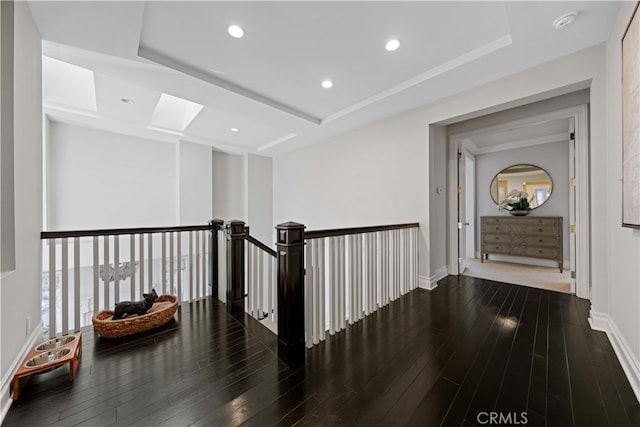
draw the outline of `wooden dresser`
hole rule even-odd
[[[555,217],[526,216],[522,217],[512,216],[482,216],[481,221],[481,260],[488,259],[489,254],[500,254],[548,259],[557,261],[561,272],[563,271],[563,235],[562,231],[563,217]]]

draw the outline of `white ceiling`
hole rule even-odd
[[[53,120],[173,142],[180,139],[207,144],[225,151],[274,155],[403,112],[601,42],[607,39],[618,6],[616,2],[181,2],[83,2],[31,1],[30,6],[43,40],[43,54],[94,71],[97,111],[87,111],[74,105],[61,88],[45,88],[45,110]],[[163,92],[206,106],[182,133],[172,134],[148,128],[156,105]],[[550,23],[558,16],[571,11],[580,13],[574,25],[556,31]],[[246,35],[236,40],[226,33],[229,24],[241,25]],[[397,38],[402,43],[396,52],[386,52],[384,45],[389,38]],[[332,89],[324,89],[319,85],[327,77],[334,82]],[[135,100],[134,104],[121,103],[122,98]],[[495,140],[508,135],[498,135],[487,139]],[[536,138],[533,128],[528,138]]]

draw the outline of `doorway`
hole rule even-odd
[[[478,217],[487,214],[477,209],[476,197],[482,197],[475,190],[471,177],[476,178],[477,172],[474,154],[498,151],[497,149],[474,143],[473,135],[480,133],[501,138],[517,129],[525,129],[525,133],[546,124],[564,127],[564,132],[547,137],[531,137],[509,142],[501,141],[503,150],[521,148],[528,144],[533,151],[537,145],[550,144],[556,140],[563,140],[568,153],[568,159],[564,166],[568,177],[557,174],[557,185],[567,189],[561,195],[556,194],[556,200],[562,200],[567,209],[563,216],[563,245],[568,248],[568,260],[565,255],[565,268],[570,271],[570,292],[582,298],[590,298],[589,256],[588,159],[588,129],[587,116],[588,108],[586,104],[485,127],[449,135],[449,164],[456,167],[455,172],[450,167],[449,180],[451,186],[449,209],[450,224],[449,241],[458,243],[449,245],[449,274],[462,274],[469,265],[468,260],[472,259],[471,242],[475,241],[473,258],[479,258],[479,242]],[[500,214],[495,209],[495,215]]]

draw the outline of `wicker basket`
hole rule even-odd
[[[92,319],[95,331],[101,336],[107,338],[115,338],[144,332],[163,325],[172,319],[177,309],[178,305],[177,297],[170,295],[161,295],[156,300],[153,306],[146,314],[139,316],[135,315],[116,320],[111,320],[114,314],[114,310],[103,310],[94,315]]]

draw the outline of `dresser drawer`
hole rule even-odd
[[[556,223],[556,225],[526,225],[526,234],[530,236],[559,236],[559,230]]]
[[[550,247],[541,247],[529,246],[525,248],[525,255],[533,257],[541,258],[556,259],[560,258],[558,248]]]
[[[509,244],[511,241],[511,236],[507,234],[486,234],[484,235],[483,236],[483,242],[486,243],[500,243]]]
[[[557,247],[559,243],[558,237],[554,237],[541,235],[539,236],[527,236],[525,239],[525,244],[532,246],[548,246]]]
[[[545,225],[553,226],[557,226],[559,222],[557,218],[530,218],[530,222],[534,225],[547,226]]]
[[[507,244],[492,243],[488,243],[484,245],[484,251],[487,253],[495,253],[510,254],[511,249],[511,245]]]
[[[490,224],[486,224],[483,229],[485,233],[500,234],[506,234],[510,233],[512,229],[512,225],[511,224],[499,223],[492,223]]]

